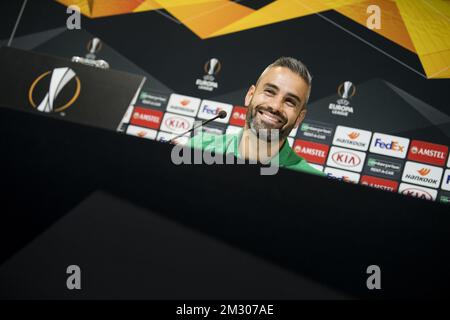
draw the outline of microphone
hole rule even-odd
[[[169,143],[173,143],[173,141],[180,137],[181,137],[193,131],[198,128],[203,126],[219,118],[222,119],[226,118],[227,116],[227,112],[223,110],[221,110],[216,116],[201,123],[200,125],[196,126],[185,132],[176,136],[168,141]]]

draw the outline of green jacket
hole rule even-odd
[[[202,150],[224,154],[233,153],[235,157],[239,157],[239,148],[238,148],[241,138],[243,130],[234,134],[228,134],[219,136],[206,133],[200,133],[190,139],[187,144],[190,148],[202,149]],[[306,160],[296,154],[289,145],[286,140],[279,153],[279,167],[313,174],[325,177],[324,173],[310,166]]]

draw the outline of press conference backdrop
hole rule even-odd
[[[417,2],[376,0],[385,16],[381,30],[369,30],[365,25],[367,17],[365,1],[348,1],[334,7],[326,1],[312,8],[308,1],[201,1],[197,3],[179,2],[169,5],[164,1],[129,1],[125,4],[112,1],[47,1],[27,7],[13,47],[68,59],[77,56],[108,61],[112,68],[147,78],[130,105],[123,105],[123,116],[107,125],[122,133],[146,139],[166,141],[224,110],[229,114],[225,119],[218,119],[203,128],[207,132],[217,134],[236,132],[244,126],[246,109],[242,104],[246,91],[267,65],[280,56],[291,56],[301,59],[311,70],[314,76],[312,93],[306,118],[299,128],[292,131],[288,140],[294,151],[331,178],[446,204],[450,203],[450,118],[448,114],[450,63],[450,25],[445,16],[450,14],[450,5],[441,1],[431,1],[443,14],[437,15],[434,9]],[[82,30],[68,30],[60,22],[66,18],[65,8],[71,4],[78,4],[83,12]],[[431,16],[440,26],[438,38],[419,22]],[[65,113],[74,112],[78,106],[75,102]],[[37,19],[44,11],[49,20]],[[179,141],[185,144],[189,137],[183,137]],[[76,86],[76,76],[70,81]]]

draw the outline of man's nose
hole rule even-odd
[[[282,97],[276,96],[270,101],[270,106],[273,111],[276,112],[281,112],[283,107],[283,102]]]

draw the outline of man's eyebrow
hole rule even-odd
[[[296,95],[292,93],[287,93],[286,95],[296,100],[297,100],[297,101],[300,105],[302,102],[301,98]],[[279,87],[274,84],[270,83],[266,83],[265,85],[264,83],[264,87],[270,87],[278,91],[279,89]]]
[[[279,87],[274,84],[270,83],[266,83],[265,85],[264,83],[264,87],[270,87],[278,91],[279,89]]]
[[[297,95],[290,93],[288,93],[287,96],[289,96],[293,98],[298,101],[298,103],[302,104],[301,103],[302,101]]]

